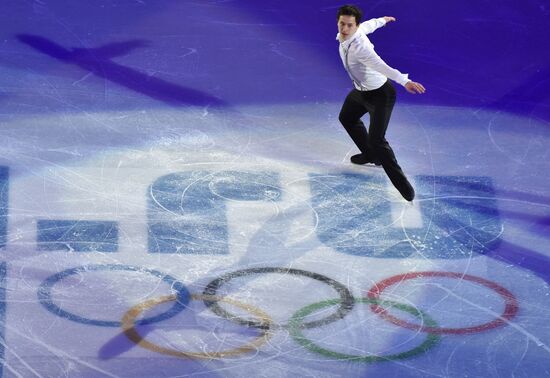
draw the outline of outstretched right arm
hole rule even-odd
[[[379,28],[385,26],[387,23],[392,22],[397,20],[393,17],[385,16],[384,17],[376,18],[371,19],[360,24],[360,25],[359,29],[365,33],[365,34],[369,34],[373,32]]]

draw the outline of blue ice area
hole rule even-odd
[[[426,95],[411,95],[396,84],[398,98],[386,136],[418,195],[411,204],[403,200],[380,167],[350,165],[349,157],[358,152],[338,121],[339,110],[351,84],[338,55],[335,1],[213,0],[195,1],[141,0],[74,2],[55,0],[6,0],[0,13],[0,125],[3,137],[0,160],[0,377],[550,377],[550,177],[550,125],[548,27],[550,8],[546,1],[455,2],[363,2],[365,17],[395,16],[398,20],[369,36],[384,60],[427,87]]]

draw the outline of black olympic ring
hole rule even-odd
[[[298,269],[275,267],[261,267],[259,268],[252,268],[234,271],[226,274],[210,282],[203,291],[203,295],[208,296],[218,296],[218,289],[225,283],[235,278],[253,274],[266,273],[278,273],[299,275],[311,278],[322,282],[332,287],[340,296],[340,304],[338,310],[333,314],[324,318],[314,321],[301,323],[299,327],[307,329],[326,325],[343,318],[351,311],[355,303],[355,299],[347,287],[340,283],[326,276],[316,273]],[[230,320],[238,324],[256,328],[265,329],[270,328],[270,324],[263,322],[253,321],[241,318],[229,312],[222,308],[217,300],[204,300],[206,307],[219,316]],[[278,328],[288,328],[287,324],[275,326]]]

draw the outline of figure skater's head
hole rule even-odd
[[[346,40],[350,38],[357,30],[361,21],[362,16],[362,12],[357,6],[351,5],[344,5],[338,9],[337,16],[337,22],[338,30],[343,39]]]

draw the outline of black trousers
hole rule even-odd
[[[397,161],[394,152],[385,138],[385,135],[396,99],[396,92],[389,79],[382,87],[369,91],[360,91],[354,88],[347,96],[340,112],[339,119],[342,124],[360,151],[371,161],[379,160],[388,177],[404,198],[410,201],[414,198],[414,190],[408,181]],[[370,122],[368,132],[361,119],[368,111],[370,118]]]

